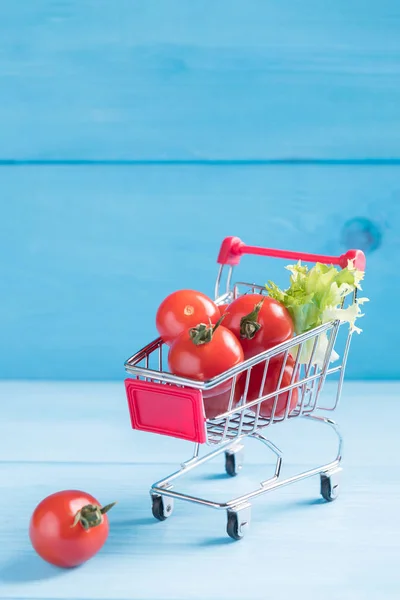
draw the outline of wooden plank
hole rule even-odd
[[[36,0],[23,6],[16,2],[0,3],[0,37],[3,43],[0,58],[0,159],[66,160],[83,159],[179,160],[299,158],[399,158],[400,87],[399,66],[400,41],[399,32],[400,10],[397,0],[370,3],[340,0],[328,6],[315,0],[277,2],[257,0],[240,1],[158,0],[138,1]]]
[[[397,290],[394,262],[398,254],[399,206],[393,201],[399,194],[399,167],[295,166],[127,167],[95,167],[23,168],[5,167],[1,169],[2,200],[6,209],[0,222],[0,253],[5,258],[0,264],[0,279],[3,290],[0,321],[3,343],[0,349],[0,376],[4,378],[67,379],[120,379],[124,360],[156,336],[154,318],[159,303],[168,293],[183,287],[198,289],[212,295],[217,270],[215,262],[220,243],[225,235],[239,235],[248,243],[340,255],[348,246],[379,247],[369,254],[365,293],[371,299],[361,324],[364,329],[362,337],[355,336],[348,368],[349,378],[398,378],[399,370],[395,341],[398,328],[385,309]],[[264,283],[269,279],[288,284],[285,262],[247,257],[237,270],[236,278]],[[366,220],[360,229],[353,230],[351,224],[358,216]]]
[[[80,382],[0,382],[0,396],[2,403],[2,418],[0,422],[0,460],[14,465],[46,462],[93,465],[97,464],[112,465],[124,464],[129,465],[146,464],[155,466],[154,481],[168,475],[171,463],[174,470],[183,461],[191,457],[194,445],[175,439],[131,430],[124,388],[122,383]],[[375,473],[380,464],[395,468],[400,466],[397,429],[399,383],[346,382],[341,403],[337,412],[329,414],[340,423],[345,440],[345,463],[355,467],[369,466]],[[314,466],[333,460],[337,451],[337,439],[327,427],[294,418],[283,425],[276,425],[268,430],[267,434],[284,453],[284,462]],[[274,457],[256,441],[247,441],[246,446],[246,464],[268,465],[264,474],[268,477]],[[385,424],[385,440],[381,439],[376,415],[391,415]],[[336,385],[327,381],[324,393],[329,400],[336,391]],[[221,474],[223,470],[223,458],[214,461]],[[202,452],[206,452],[208,447],[202,447]]]
[[[274,492],[254,503],[250,530],[244,540],[233,544],[225,533],[225,514],[177,502],[174,513],[167,522],[158,523],[151,516],[146,486],[155,469],[98,466],[88,470],[81,466],[36,466],[12,468],[0,465],[3,504],[0,531],[4,542],[0,548],[0,575],[1,597],[13,599],[89,600],[100,599],[180,600],[210,598],[264,600],[266,584],[271,595],[282,600],[316,598],[322,593],[327,600],[374,600],[381,594],[385,599],[397,600],[400,583],[397,562],[400,534],[399,521],[396,517],[400,498],[399,473],[383,465],[376,475],[370,469],[348,470],[344,478],[342,494],[334,504],[327,504],[318,500],[318,481],[314,479]],[[30,547],[27,535],[27,526],[31,513],[38,501],[56,489],[64,489],[69,486],[91,489],[101,502],[116,498],[120,501],[110,514],[110,535],[101,552],[81,568],[61,571],[42,562]],[[253,484],[259,475],[256,469],[251,467],[234,481],[212,479],[213,491],[235,491]],[[238,565],[236,577],[227,565]]]
[[[176,468],[173,444],[163,445],[160,437],[154,437],[147,448],[155,457],[158,452],[164,464],[127,462],[127,446],[122,420],[121,398],[116,384],[2,383],[0,387],[2,403],[0,471],[0,496],[2,500],[2,518],[0,524],[0,597],[16,600],[91,600],[100,599],[181,600],[207,598],[264,600],[266,584],[271,596],[283,600],[317,598],[354,600],[397,599],[400,586],[399,572],[396,567],[400,545],[400,528],[397,516],[400,496],[399,481],[400,472],[397,427],[399,384],[349,384],[339,416],[345,428],[346,451],[341,492],[337,502],[326,504],[319,499],[318,478],[309,479],[264,496],[253,503],[251,527],[243,542],[233,543],[225,535],[225,514],[176,501],[174,513],[166,523],[159,523],[151,517],[148,489],[153,481]],[[30,515],[38,502],[49,493],[66,488],[85,489],[102,502],[119,500],[110,515],[110,535],[102,551],[82,568],[60,571],[41,561],[30,547],[27,532]],[[221,460],[194,473],[179,489],[222,501],[256,487],[269,464],[253,461],[250,452],[240,476],[232,479],[221,474]],[[323,441],[316,426],[314,440],[310,434],[305,441],[286,426],[277,429],[286,430],[283,448],[293,459],[288,474],[306,469],[304,447]],[[119,433],[121,463],[108,461],[107,450],[113,429]],[[384,431],[376,424],[376,409],[386,417]],[[47,441],[47,454],[44,462],[38,463],[38,445],[44,448]],[[232,575],[231,565],[239,565],[237,577]],[[86,447],[82,443],[83,429],[86,437]],[[84,448],[77,462],[75,456]],[[22,455],[27,461],[17,462]]]
[[[267,576],[268,590],[276,598],[288,600],[295,596],[302,600],[319,597],[322,589],[326,600],[375,600],[381,593],[385,600],[396,600],[400,586],[397,562],[400,528],[397,513],[400,496],[398,471],[389,470],[384,464],[376,476],[367,467],[359,471],[350,470],[345,474],[343,493],[334,504],[327,504],[318,500],[318,481],[314,479],[270,494],[253,505],[251,527],[245,539],[234,544],[225,534],[225,514],[178,502],[169,521],[159,524],[151,516],[146,484],[153,471],[147,468],[97,467],[90,470],[90,477],[85,467],[67,466],[33,466],[29,469],[0,466],[2,497],[5,501],[0,527],[3,543],[0,550],[1,598],[19,599],[84,600],[101,599],[180,600],[210,598],[264,600]],[[118,496],[119,502],[110,516],[110,535],[102,551],[82,568],[62,571],[42,562],[30,547],[26,530],[33,507],[47,494],[70,485],[93,490],[101,502]],[[257,481],[258,472],[252,467],[240,481],[212,480],[214,490],[245,488]],[[235,578],[227,565],[241,565]]]

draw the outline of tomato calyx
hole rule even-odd
[[[100,525],[103,521],[103,515],[111,509],[117,502],[113,502],[103,507],[97,506],[99,505],[89,504],[84,506],[76,513],[73,524],[72,523],[71,528],[76,527],[79,522],[85,531],[90,530],[89,529]]]
[[[195,345],[200,345],[205,344],[211,342],[214,333],[219,326],[222,322],[226,315],[224,313],[214,326],[211,322],[208,325],[201,323],[194,327],[189,330],[189,336],[192,341]]]
[[[264,298],[255,305],[253,310],[247,315],[241,318],[240,325],[240,337],[248,339],[253,339],[262,326],[258,321],[258,316],[261,309],[266,298]]]

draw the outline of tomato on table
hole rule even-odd
[[[110,504],[102,508],[96,499],[89,494],[78,490],[63,490],[50,495],[43,499],[35,509],[30,520],[29,535],[33,547],[42,558],[53,565],[66,568],[75,567],[85,562],[97,553],[103,546],[108,536],[109,530],[109,522],[106,514],[115,503]]]
[[[156,326],[160,336],[166,344],[170,345],[180,334],[201,323],[211,324],[215,324],[220,317],[220,312],[217,306],[209,297],[202,293],[197,291],[184,289],[174,292],[168,296],[161,302],[156,315]]]
[[[292,319],[287,309],[275,299],[259,294],[246,294],[238,298],[231,303],[224,319],[224,326],[231,330],[241,342],[245,359],[252,357],[274,346],[287,340],[293,336],[294,329]]]
[[[197,327],[192,328],[187,332],[183,332],[173,343],[169,350],[168,361],[170,371],[179,376],[199,381],[206,381],[213,378],[243,361],[243,350],[235,335],[221,324],[223,317],[221,317],[215,326],[200,323]],[[215,396],[231,388],[231,379],[211,389],[203,391],[203,397]]]

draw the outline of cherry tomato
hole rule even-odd
[[[84,492],[76,490],[65,490],[53,494],[43,499],[35,509],[31,518],[29,529],[29,535],[33,547],[40,556],[48,562],[57,566],[67,568],[77,566],[85,562],[97,553],[103,546],[108,536],[109,528],[109,522],[106,513],[115,503],[102,507],[94,497]]]
[[[246,399],[246,402],[251,402],[261,396],[278,391],[278,386],[280,374],[283,364],[283,358],[281,354],[279,357],[275,357],[270,360],[262,393],[260,395],[260,389],[264,372],[265,362],[261,362],[252,368],[250,376]],[[292,378],[295,362],[291,355],[288,355],[279,389],[286,387],[295,381]],[[279,394],[274,417],[281,418],[284,416],[289,399],[290,391]],[[261,403],[260,415],[269,418],[271,417],[275,399],[275,395]],[[245,390],[246,380],[246,374],[245,372],[238,382],[235,391],[235,398],[238,402]],[[298,389],[294,388],[291,395],[289,413],[296,407],[298,399]],[[256,411],[258,405],[254,405],[253,410]]]
[[[227,390],[210,397],[204,397],[203,393],[203,400],[206,418],[213,419],[220,415],[224,413],[229,409],[230,393],[230,388]],[[236,404],[235,397],[232,404],[232,408],[235,408]]]
[[[167,296],[159,306],[156,316],[156,326],[159,333],[165,343],[169,345],[183,332],[202,323],[208,324],[210,323],[215,324],[220,317],[220,312],[217,306],[211,299],[201,292],[190,290],[179,290]]]
[[[170,371],[177,375],[200,381],[206,381],[220,374],[243,361],[243,352],[240,344],[235,335],[225,327],[219,324],[221,319],[214,327],[201,324],[181,334],[173,343],[169,350],[168,359]],[[203,392],[203,397],[215,396],[229,389],[231,385],[231,379],[211,389]]]
[[[243,349],[245,359],[252,357],[292,337],[294,331],[293,322],[287,309],[275,299],[257,294],[248,294],[239,297],[231,303],[224,319],[224,326],[232,331],[240,341]]]
[[[218,306],[221,316],[225,313],[229,305],[228,303],[224,303],[219,305]]]

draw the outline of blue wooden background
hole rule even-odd
[[[321,2],[317,0],[218,0],[40,0],[16,2],[0,0],[0,378],[121,379],[123,360],[155,335],[154,316],[159,300],[177,287],[194,287],[212,294],[219,243],[225,235],[238,235],[248,243],[339,254],[349,246],[359,246],[369,254],[365,292],[371,299],[363,320],[364,334],[355,340],[348,373],[351,378],[395,379],[400,376],[395,340],[400,332],[397,313],[400,207],[400,5],[398,0]],[[271,277],[282,281],[283,264],[249,258],[241,267],[240,275],[263,283]]]

